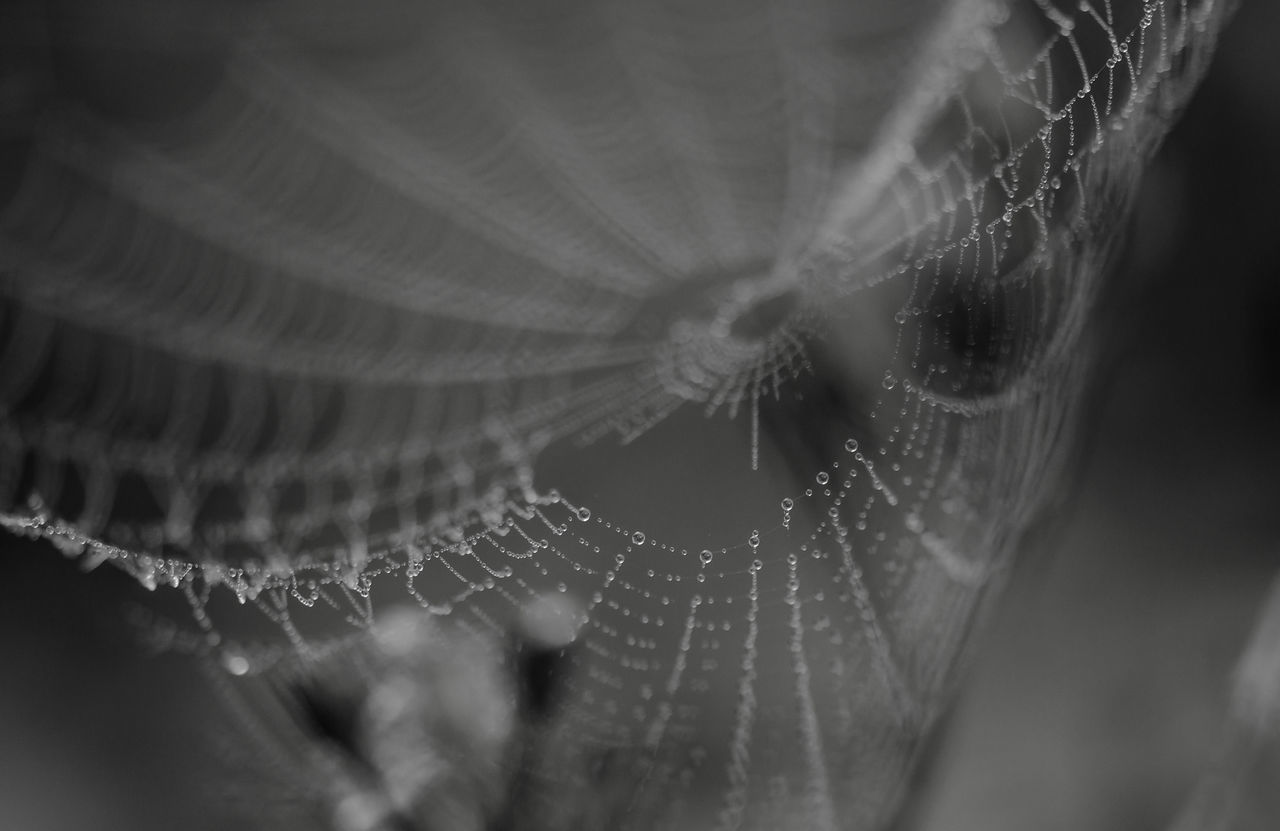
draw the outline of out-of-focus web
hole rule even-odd
[[[0,521],[13,532],[45,537],[90,567],[109,561],[151,588],[176,587],[194,610],[194,644],[240,676],[326,656],[399,597],[478,632],[499,636],[514,613],[549,591],[581,597],[581,642],[554,753],[533,772],[547,816],[592,787],[582,760],[603,749],[633,748],[632,822],[643,827],[882,827],[897,805],[920,737],[940,712],[969,623],[1058,466],[1085,353],[1080,333],[1137,175],[1202,72],[1231,5],[1220,0],[913,0],[909,2],[709,2],[448,2],[417,11],[391,3],[347,19],[270,3],[233,28],[215,87],[190,109],[144,122],[68,94],[26,112],[26,158],[0,219]],[[606,441],[642,442],[690,407],[715,431],[740,415],[750,420],[747,477],[774,444],[803,481],[777,485],[778,511],[743,528],[708,528],[716,544],[664,538],[662,521],[619,523],[566,482],[542,481],[539,462],[550,452],[591,454]]]

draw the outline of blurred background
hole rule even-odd
[[[1219,745],[1231,670],[1280,562],[1280,434],[1275,430],[1280,394],[1280,225],[1275,196],[1280,188],[1280,54],[1280,6],[1244,1],[1209,75],[1146,177],[1123,255],[1101,304],[1093,335],[1103,344],[1074,475],[1028,541],[1008,594],[988,621],[977,660],[910,821],[925,831],[1044,829],[1140,831],[1165,828]],[[7,829],[142,829],[252,827],[255,819],[270,820],[269,802],[292,797],[229,777],[239,725],[207,676],[182,656],[151,653],[141,641],[137,617],[142,592],[132,580],[105,567],[87,576],[50,547],[7,538],[0,541],[9,582],[0,598],[0,800]]]

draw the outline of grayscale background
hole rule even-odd
[[[988,622],[978,660],[926,777],[912,820],[921,831],[1155,831],[1166,826],[1218,744],[1232,666],[1280,560],[1280,213],[1280,4],[1246,1],[1222,43],[1212,70],[1145,179],[1126,251],[1108,285],[1094,333],[1105,345],[1090,397],[1080,457],[1063,495],[1028,540],[1009,593]],[[0,827],[22,831],[245,827],[271,783],[239,782],[227,776],[229,732],[237,727],[208,677],[181,656],[149,654],[134,619],[142,592],[129,578],[105,568],[87,576],[51,548],[4,537],[0,543],[7,582],[0,590]]]

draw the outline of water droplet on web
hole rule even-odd
[[[633,544],[638,546],[644,544],[646,540],[646,536],[644,532],[640,531],[636,531],[632,534],[631,539]]]
[[[587,507],[582,507],[578,509],[577,514],[579,520],[584,521],[588,521],[591,517],[591,512]]]
[[[883,376],[882,383],[883,388],[887,390],[891,390],[895,388],[897,384],[897,380],[891,371],[886,371]]]
[[[859,444],[857,440],[853,438],[846,439],[844,446],[846,451],[852,453],[857,451],[859,447]]]
[[[248,659],[238,652],[229,650],[223,652],[221,656],[221,662],[224,668],[231,674],[237,676],[243,676],[247,674],[251,668]]]
[[[699,556],[700,562],[704,565],[708,565],[712,562],[714,555],[712,551],[708,549],[703,549]]]
[[[824,485],[828,484],[830,478],[828,472],[822,471],[817,474],[815,478],[816,482],[820,485]]]
[[[781,506],[783,510],[787,512],[791,511],[794,507],[794,502],[792,498],[786,497],[781,500]]]

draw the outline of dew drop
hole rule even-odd
[[[824,485],[828,484],[830,478],[828,473],[824,471],[817,473],[815,478],[816,482],[820,485]]]
[[[700,554],[700,562],[704,565],[709,565],[712,561],[714,556],[712,551],[705,549]]]
[[[781,506],[783,510],[789,512],[794,508],[794,502],[792,498],[786,497],[781,500]]]
[[[857,451],[859,447],[857,439],[849,438],[844,445],[846,451],[852,453]]]
[[[897,384],[897,380],[891,371],[886,371],[883,376],[882,383],[883,388],[887,390],[891,390],[895,388]]]
[[[636,531],[632,534],[631,539],[633,544],[638,546],[644,544],[646,540],[646,535],[641,531]]]
[[[233,675],[238,676],[244,676],[250,671],[250,664],[247,658],[242,655],[235,652],[224,652],[222,656],[222,664],[227,671]]]

